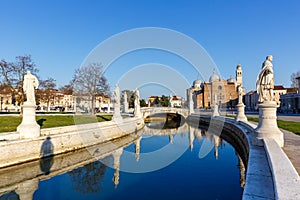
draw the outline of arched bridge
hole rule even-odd
[[[180,108],[164,107],[143,107],[145,108],[141,108],[141,112],[144,119],[145,118],[148,116],[161,113],[173,113],[181,115],[185,118],[187,118],[189,115],[189,110],[184,108]]]

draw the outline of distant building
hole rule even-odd
[[[245,110],[248,111],[253,111],[258,109],[257,105],[258,103],[258,94],[257,92],[252,90],[252,91],[249,92],[245,94],[244,98],[245,102]]]
[[[296,88],[286,88],[281,85],[275,85],[273,90],[274,96],[276,103],[281,107],[278,109],[282,109],[282,107],[284,107],[289,103],[285,102],[288,100],[286,98],[288,97],[289,100],[291,94],[293,94],[297,93],[298,89]],[[248,111],[253,111],[258,109],[257,105],[258,103],[258,95],[256,91],[251,91],[247,93],[246,93],[244,97],[245,103],[245,109]],[[285,96],[286,95],[287,95],[289,96]],[[285,107],[284,109],[286,109]],[[283,100],[284,99],[286,100]]]
[[[223,80],[217,73],[215,69],[207,82],[204,82],[199,79],[195,80],[191,88],[187,89],[187,95],[191,89],[193,94],[194,108],[210,108],[216,103],[221,107],[229,109],[233,109],[237,105],[238,99],[238,87],[242,87],[242,68],[240,64],[236,68],[236,77],[235,79],[231,77],[227,80]],[[189,97],[186,98],[189,99]]]
[[[38,90],[37,90],[36,94],[37,104],[37,109],[43,111],[47,111],[49,105],[49,110],[64,110],[69,111],[69,110],[73,111],[75,106],[81,108],[83,110],[91,106],[90,98],[86,97],[77,97],[73,95],[69,95],[61,93],[57,90],[53,89],[54,90],[50,90],[48,94],[46,94]],[[16,88],[13,95],[10,89],[5,88],[0,90],[0,111],[20,111],[20,106],[18,101],[20,98],[20,94]],[[102,94],[97,94],[95,100],[95,108],[99,111],[105,111],[109,109],[107,108],[113,106],[110,101],[110,97]]]
[[[161,97],[157,96],[150,96],[148,99],[148,104],[151,105],[152,105],[159,103],[155,101],[160,101],[161,99]]]
[[[175,107],[179,108],[182,107],[182,98],[178,96],[173,96],[171,97],[170,97],[169,101],[170,107]]]
[[[300,93],[299,95],[300,87],[300,77],[297,77],[298,84],[298,88],[287,88],[287,93],[280,96],[280,107],[279,111],[285,113],[300,113]]]

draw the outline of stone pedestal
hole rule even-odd
[[[191,89],[186,90],[188,91],[188,102],[189,114],[193,114],[194,112],[194,107],[193,94]]]
[[[212,115],[213,117],[218,116],[220,116],[218,108],[218,106],[216,103],[215,106],[214,106]]]
[[[235,120],[238,121],[247,121],[247,117],[245,115],[244,109],[245,107],[243,103],[238,103],[236,107],[237,107],[237,114]]]
[[[277,118],[276,111],[278,106],[275,101],[265,101],[265,102],[258,104],[259,110],[259,123],[257,127],[254,132],[252,140],[253,144],[259,146],[263,146],[263,142],[262,139],[268,138],[273,139],[277,142],[280,147],[284,147],[284,141],[283,134],[279,129],[277,125]]]
[[[129,111],[128,110],[128,106],[129,108],[128,102],[125,102],[124,105],[123,109],[123,113],[128,113]]]
[[[20,139],[32,138],[36,138],[40,136],[40,126],[37,124],[36,119],[35,105],[30,104],[32,103],[27,102],[26,101],[22,107],[23,109],[23,116],[21,124],[17,127],[17,133],[18,131],[20,135]]]
[[[122,119],[122,117],[120,113],[120,104],[116,103],[115,102],[114,109],[114,113],[112,119],[112,120],[116,122],[120,122]]]

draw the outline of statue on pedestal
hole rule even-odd
[[[218,95],[214,94],[214,97],[213,101],[214,99],[213,105],[214,103],[213,111],[212,115],[213,117],[220,116],[219,109],[219,104],[217,102],[217,96]]]
[[[237,109],[237,114],[235,119],[237,122],[240,121],[247,121],[247,117],[246,117],[244,109],[245,107],[243,103],[243,88],[241,84],[238,88],[238,104],[236,105]]]
[[[114,109],[113,120],[119,122],[120,120],[121,119],[122,119],[120,112],[120,95],[119,86],[117,85],[116,84],[113,95],[114,99]]]
[[[194,103],[193,94],[193,90],[192,89],[188,89],[188,106],[190,114],[194,113]]]
[[[265,101],[275,101],[273,92],[274,86],[274,77],[272,61],[273,59],[272,55],[268,55],[270,56],[267,56],[265,61],[263,62],[261,71],[260,72],[257,78],[256,85],[257,89],[257,93],[259,94],[258,102],[261,103],[262,103]]]
[[[123,99],[124,97],[123,107],[123,111],[124,113],[128,113],[128,100],[126,99],[128,99],[126,91],[124,93]]]
[[[23,110],[23,116],[21,124],[17,127],[17,131],[20,135],[20,139],[31,138],[36,138],[40,136],[40,126],[37,124],[36,119],[36,108],[36,104],[35,100],[34,89],[38,87],[38,79],[28,71],[27,70],[27,74],[24,77],[23,87],[23,91],[26,93],[26,97],[27,99],[22,106]]]
[[[134,109],[134,116],[137,117],[141,117],[140,106],[140,96],[139,91],[137,88],[135,91]]]
[[[35,98],[34,89],[37,89],[39,84],[38,80],[36,76],[32,75],[30,71],[27,71],[27,73],[24,77],[23,88],[23,90],[26,94],[26,98],[27,98],[26,102],[28,102],[32,104],[32,105],[36,105]]]
[[[261,70],[257,78],[256,84],[257,88],[257,92],[259,96],[258,100],[259,116],[259,123],[256,129],[255,128],[255,133],[252,141],[254,145],[263,146],[263,139],[274,139],[280,147],[284,147],[284,140],[283,133],[279,129],[277,125],[277,115],[276,113],[278,105],[276,103],[273,92],[274,86],[274,79],[273,66],[271,62],[274,58],[269,54],[264,62]]]
[[[242,86],[239,86],[238,89],[238,104],[242,104],[243,102],[242,97],[243,93],[243,89]]]

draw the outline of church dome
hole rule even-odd
[[[231,75],[229,79],[227,79],[228,84],[229,83],[236,83],[236,79],[232,78],[232,77]]]
[[[196,79],[193,83],[193,87],[196,88],[200,88],[202,83],[202,80],[198,79]]]
[[[241,64],[238,64],[236,68],[237,70],[241,70]]]
[[[209,81],[209,82],[218,81],[220,78],[216,71],[217,70],[214,70],[212,75],[210,76]]]

